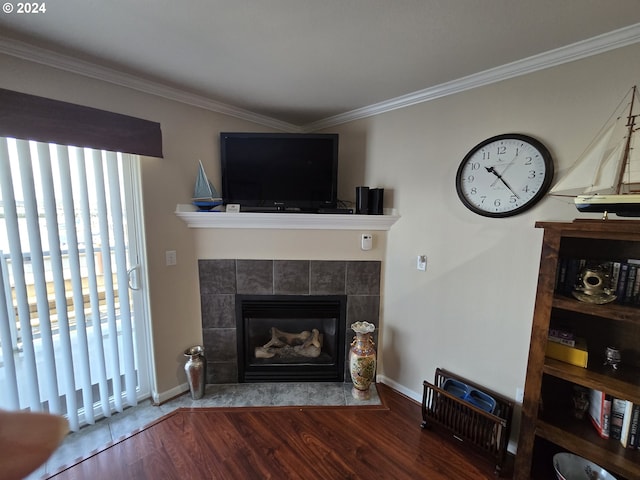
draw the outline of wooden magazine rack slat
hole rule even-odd
[[[496,474],[500,474],[503,468],[507,453],[507,448],[510,432],[514,403],[509,399],[445,370],[438,368],[436,371],[434,384],[424,381],[424,389],[422,405],[422,428],[429,428],[434,427],[457,440],[484,456],[495,462]],[[494,412],[490,413],[442,389],[447,378],[455,379],[492,396],[497,403]]]

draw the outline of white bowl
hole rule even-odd
[[[576,455],[569,453],[558,453],[553,456],[553,464],[558,480],[615,480],[617,479],[604,469],[596,464]]]

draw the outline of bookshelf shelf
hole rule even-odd
[[[614,304],[599,305],[584,303],[572,298],[559,295],[554,295],[553,300],[553,307],[565,310],[608,319],[632,323],[640,325],[640,308]]]
[[[613,397],[640,404],[640,308],[616,303],[598,305],[579,301],[572,297],[554,293],[562,258],[582,258],[590,261],[632,259],[640,259],[640,221],[609,221],[577,220],[570,223],[545,222],[536,224],[544,233],[525,387],[518,451],[514,468],[514,479],[521,480],[539,477],[532,473],[532,466],[551,465],[553,451],[568,451],[599,464],[620,479],[640,479],[640,450],[623,447],[619,439],[602,439],[587,416],[581,420],[574,419],[571,396],[574,385],[601,391]],[[583,368],[545,357],[549,328],[559,328],[565,326],[587,341],[588,367]],[[618,372],[604,365],[604,353],[606,346],[615,346],[623,352],[623,360]]]
[[[619,442],[600,438],[587,419],[575,420],[566,416],[556,415],[537,420],[536,434],[545,439],[569,451],[580,451],[582,456],[586,457],[604,468],[629,478],[638,478],[638,470],[640,462],[640,454],[636,451],[623,448]]]
[[[624,398],[635,403],[640,403],[640,369],[632,367],[622,367],[621,371],[614,374],[604,368],[595,370],[590,367],[587,369],[571,365],[551,358],[545,357],[545,361],[543,369],[543,373],[549,375],[589,388],[605,391],[613,396],[620,398]]]

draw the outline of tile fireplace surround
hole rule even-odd
[[[198,261],[204,349],[207,362],[207,383],[238,383],[237,341],[236,337],[235,294],[268,295],[346,295],[347,299],[345,359],[348,354],[348,347],[354,334],[350,327],[353,322],[365,320],[375,325],[374,341],[377,345],[377,329],[379,322],[381,261],[273,260],[216,259],[203,259]],[[345,362],[345,381],[349,381],[348,362]]]

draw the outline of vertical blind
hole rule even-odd
[[[125,405],[136,405],[138,378],[134,343],[135,327],[128,284],[127,263],[126,213],[123,207],[123,164],[130,159],[128,155],[111,152],[0,137],[0,326],[0,408],[42,411],[66,415],[74,431],[85,423],[93,423],[97,412],[109,417],[112,407],[121,412]]]

